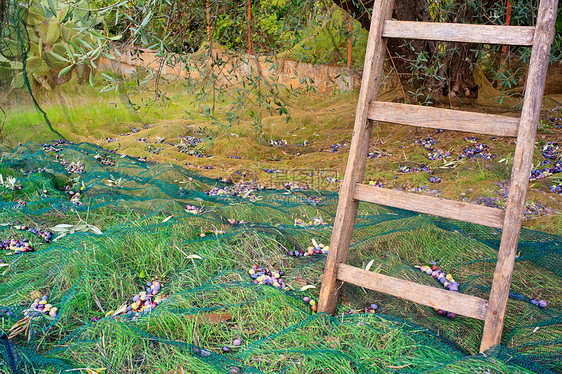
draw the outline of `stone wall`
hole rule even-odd
[[[134,74],[142,69],[149,69],[160,72],[164,77],[175,78],[179,77],[200,80],[214,74],[219,84],[234,85],[249,77],[259,77],[271,84],[276,83],[281,84],[293,89],[313,89],[323,92],[332,92],[336,91],[345,92],[359,90],[362,71],[335,66],[309,64],[287,59],[276,58],[261,56],[235,56],[219,49],[212,50],[212,59],[209,52],[190,55],[187,62],[182,61],[178,56],[172,56],[165,60],[157,56],[153,50],[121,50],[121,57],[112,60],[102,57],[99,62],[99,69],[103,71],[111,71],[126,75]]]
[[[171,56],[165,61],[153,51],[139,49],[122,51],[120,59],[112,60],[102,57],[99,62],[99,68],[103,71],[113,71],[125,75],[131,75],[142,69],[150,69],[161,72],[166,77],[175,78],[179,77],[200,80],[211,74],[215,74],[218,83],[229,85],[240,83],[244,77],[260,77],[270,83],[278,83],[294,89],[314,89],[321,92],[338,92],[358,91],[361,84],[362,71],[358,69],[348,69],[343,67],[304,63],[288,59],[259,56],[236,56],[218,47],[213,50],[213,59],[208,52],[189,55],[189,60],[186,64],[177,56]],[[400,101],[404,99],[405,94],[395,73],[391,73],[383,79],[379,100],[384,101]],[[549,66],[545,90],[545,95],[562,95],[562,64],[558,62]],[[482,85],[481,96],[476,102],[491,99],[496,103],[500,95],[499,91],[494,90],[494,95],[490,96]],[[215,61],[214,66],[210,61]]]

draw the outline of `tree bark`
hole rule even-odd
[[[6,0],[0,0],[0,26],[2,26],[2,28],[7,24],[8,12],[8,1]]]
[[[462,97],[477,98],[478,88],[475,82],[472,69],[477,58],[477,46],[463,43],[442,43],[433,41],[389,39],[387,45],[389,56],[392,60],[392,65],[396,69],[402,85],[406,87],[410,93],[409,99],[416,102],[429,102],[436,96]],[[428,22],[432,20],[426,0],[397,0],[393,14],[394,19],[406,21],[423,21]],[[370,20],[370,11],[375,0],[358,1],[354,0],[333,0],[333,2],[358,20],[365,29],[369,30]],[[445,22],[470,22],[476,15],[474,9],[462,2],[455,10],[446,16]]]

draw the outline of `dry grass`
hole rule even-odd
[[[166,88],[173,99],[163,110],[156,105],[142,115],[143,123],[134,122],[115,92],[100,94],[98,87],[65,88],[58,97],[49,101],[52,95],[39,97],[46,111],[55,129],[74,142],[91,142],[108,149],[162,163],[170,163],[192,168],[210,177],[227,177],[237,172],[256,178],[264,184],[280,186],[279,180],[294,178],[294,169],[302,182],[306,181],[307,170],[324,171],[333,178],[343,179],[349,147],[340,148],[337,152],[330,152],[330,145],[344,141],[349,144],[351,139],[357,95],[347,94],[308,94],[286,99],[290,104],[291,122],[276,115],[263,116],[260,127],[253,126],[249,117],[230,125],[224,119],[234,100],[231,92],[226,92],[217,102],[214,115],[223,121],[218,124],[200,114],[206,103],[187,94],[177,83]],[[453,151],[453,161],[462,149],[471,145],[461,138],[470,135],[447,132],[436,134],[435,130],[412,128],[407,126],[375,125],[373,131],[372,150],[383,152],[385,157],[367,161],[366,180],[376,180],[391,188],[415,188],[423,186],[440,191],[442,197],[457,200],[499,196],[497,182],[509,179],[511,165],[497,161],[514,153],[514,142],[510,139],[479,136],[479,142],[485,142],[497,156],[493,161],[477,160],[464,160],[454,169],[444,169],[442,160],[428,160],[425,149],[413,142],[431,136],[438,140],[437,149]],[[13,145],[17,142],[48,140],[52,135],[37,112],[11,109],[8,113],[4,142]],[[529,200],[558,211],[562,211],[562,198],[547,191],[553,179],[531,183]],[[562,235],[559,214],[545,211],[548,215],[526,221],[525,226]],[[182,153],[176,145],[186,136],[195,136],[205,140],[197,149],[211,156],[199,158]],[[398,173],[399,166],[419,166],[423,164],[432,167],[434,175],[444,179],[440,184],[428,183],[430,175],[426,173]],[[535,163],[542,161],[539,144],[559,141],[562,129],[539,131]],[[146,93],[133,98],[137,102],[147,102],[152,97]],[[269,140],[287,140],[288,145],[270,146]],[[336,190],[337,183],[323,183],[320,188]],[[287,174],[272,174],[264,172],[266,168],[283,171]],[[486,111],[490,108],[470,106],[466,110]],[[139,132],[122,136],[118,135],[129,132],[131,128],[138,128]],[[116,138],[114,142],[103,141],[105,137]],[[136,141],[140,138],[146,138],[147,142]],[[305,141],[309,142],[307,146],[298,145]],[[150,153],[160,147],[158,154]],[[544,100],[551,105],[556,101]]]

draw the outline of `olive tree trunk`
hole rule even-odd
[[[389,56],[392,60],[391,66],[396,68],[400,81],[410,94],[409,100],[422,101],[430,101],[432,97],[440,96],[477,98],[478,88],[475,82],[472,70],[478,56],[478,46],[469,44],[457,43],[448,43],[418,40],[389,39],[387,45]],[[433,21],[429,11],[427,0],[396,0],[393,16],[398,20],[411,21]],[[478,12],[485,12],[489,7],[486,1],[475,9],[468,1],[458,1],[456,6],[452,6],[450,10],[439,12],[440,20],[447,22],[462,22],[479,23],[475,18],[479,19],[484,16]],[[333,2],[358,20],[364,28],[368,30],[370,25],[370,13],[374,0],[333,0]]]

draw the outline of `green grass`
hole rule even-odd
[[[41,243],[36,236],[0,225],[0,237],[30,238],[39,251],[18,256],[0,255],[9,264],[0,282],[0,305],[14,311],[17,317],[5,320],[5,330],[15,322],[38,294],[47,294],[61,312],[56,322],[37,321],[30,344],[22,335],[12,339],[18,348],[27,347],[43,356],[28,355],[37,372],[54,372],[53,368],[40,369],[40,358],[68,359],[75,367],[106,368],[107,372],[194,373],[228,373],[232,366],[269,373],[389,373],[397,371],[447,373],[527,373],[521,365],[513,365],[503,356],[471,356],[476,353],[483,323],[462,317],[452,320],[440,318],[433,309],[353,287],[343,287],[341,302],[335,318],[311,313],[302,296],[318,297],[325,261],[287,257],[288,250],[310,245],[312,239],[328,244],[332,227],[300,228],[293,225],[294,219],[321,216],[329,224],[333,223],[336,206],[335,193],[323,193],[332,200],[321,206],[305,204],[294,195],[262,190],[257,201],[212,199],[203,192],[218,183],[169,164],[213,165],[206,175],[216,177],[242,171],[264,182],[272,179],[262,168],[295,169],[335,169],[342,179],[349,146],[331,154],[329,145],[343,141],[350,142],[355,96],[307,96],[291,102],[293,122],[286,123],[274,116],[264,118],[261,138],[247,120],[227,129],[196,115],[197,103],[176,86],[177,97],[166,110],[166,122],[157,111],[147,113],[147,126],[130,120],[127,108],[107,106],[117,97],[97,94],[99,87],[64,93],[65,100],[44,106],[55,128],[75,142],[89,141],[131,156],[145,156],[159,164],[140,163],[131,158],[114,156],[116,167],[103,167],[91,157],[101,150],[85,145],[66,148],[59,157],[84,162],[87,173],[79,177],[86,187],[83,207],[72,207],[61,187],[73,183],[52,155],[28,144],[22,153],[2,155],[0,173],[19,177],[23,187],[20,192],[0,188],[0,223],[9,222],[45,228],[60,224],[90,223],[103,231],[101,237],[90,232],[70,234],[51,244]],[[495,260],[495,230],[410,215],[361,203],[348,263],[359,267],[374,259],[376,271],[436,287],[435,282],[412,266],[434,259],[460,282],[464,293],[487,298]],[[422,185],[440,189],[445,198],[495,196],[495,183],[505,178],[504,165],[494,161],[465,160],[455,169],[439,169],[442,162],[424,159],[426,151],[413,141],[434,134],[428,130],[414,131],[402,125],[395,132],[387,126],[375,127],[373,143],[386,156],[367,162],[366,179],[382,181],[386,187],[416,188]],[[562,336],[555,322],[561,307],[558,265],[561,254],[549,244],[547,235],[523,233],[534,246],[522,248],[516,267],[512,290],[548,300],[550,307],[543,311],[524,302],[510,300],[503,344],[513,349],[505,355],[561,354],[557,344],[548,345]],[[169,300],[135,321],[102,317],[129,301],[153,277],[161,280]],[[32,125],[41,121],[30,112],[11,110],[6,129],[8,145],[24,140],[45,141],[46,129],[32,133]],[[252,284],[246,272],[253,264],[284,271],[292,292]],[[218,134],[201,145],[213,158],[197,158],[179,152],[176,147],[155,143],[157,135],[176,144],[183,135],[203,136]],[[445,178],[440,185],[428,184],[428,173],[398,173],[399,165],[432,165],[435,175]],[[527,225],[552,233],[560,234],[560,214],[530,220]],[[438,147],[458,151],[467,144],[444,133]],[[380,314],[347,315],[348,309],[359,309],[374,302],[380,305]],[[557,207],[561,204],[534,188],[529,193],[530,199]],[[147,145],[134,140],[146,136],[153,147],[165,148],[159,155],[147,154]],[[243,338],[243,346],[226,355],[220,350],[237,338]],[[508,152],[513,146],[506,139],[491,144],[494,152]],[[182,208],[187,204],[205,207],[203,215],[187,214]],[[201,237],[199,233],[212,229],[226,229],[226,235]],[[287,139],[290,146],[273,147],[266,143],[270,139]],[[253,226],[230,226],[229,218],[244,219]],[[193,352],[197,344],[211,352],[207,358]],[[137,134],[117,136],[131,127],[142,128]],[[227,94],[217,113],[233,102]],[[110,144],[99,139],[108,135],[120,139]],[[111,186],[108,180],[123,178],[121,186]],[[306,139],[312,143],[307,148],[293,145]],[[443,341],[441,337],[460,346],[468,355]],[[26,200],[26,207],[15,209],[17,199]],[[315,290],[299,291],[304,284],[315,285]],[[300,173],[299,180],[307,182],[307,173]],[[195,113],[191,119],[183,110]],[[91,317],[103,318],[93,324]],[[187,190],[180,196],[179,186]]]

